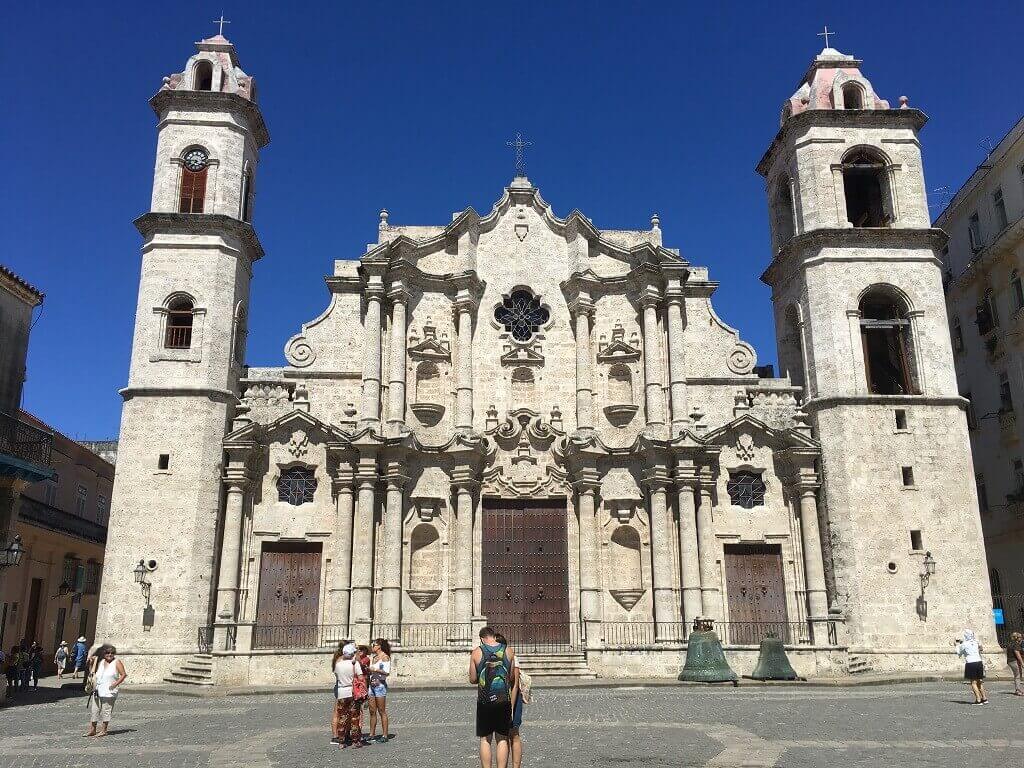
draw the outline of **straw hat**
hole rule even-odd
[[[78,642],[87,642],[87,638],[83,636],[80,636],[77,641]]]

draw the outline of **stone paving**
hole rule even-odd
[[[845,768],[875,768],[879,765],[1001,767],[1018,763],[1024,747],[1024,699],[1010,696],[1006,683],[993,682],[988,707],[971,707],[969,689],[958,683],[911,684],[837,689],[805,686],[720,688],[641,686],[625,688],[537,689],[537,701],[527,709],[525,765],[564,768],[638,766],[648,768],[703,766],[710,768],[782,766],[789,768],[841,765]],[[127,686],[117,704],[109,738],[83,739],[87,716],[84,698],[67,688],[22,695],[14,704],[0,710],[0,768],[279,768],[360,765],[391,768],[478,765],[473,727],[473,690],[394,691],[389,701],[394,737],[388,744],[341,751],[328,743],[329,693],[198,697],[134,693]]]

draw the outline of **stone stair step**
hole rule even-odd
[[[176,672],[172,672],[169,676],[164,678],[165,682],[181,685],[196,686],[213,686],[214,684],[212,680],[204,678],[191,678],[182,676]]]

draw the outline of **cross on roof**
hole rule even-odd
[[[824,37],[825,43],[825,48],[829,48],[829,43],[828,39],[830,35],[835,35],[835,32],[830,32],[825,24],[823,33],[817,33],[817,36],[821,36]]]
[[[225,20],[223,10],[220,17],[218,20],[214,20],[213,23],[217,23],[219,26],[219,30],[218,34],[223,36],[223,28],[224,24],[229,24],[232,22]]]
[[[521,133],[517,132],[515,141],[508,141],[507,146],[515,149],[515,154],[516,158],[515,162],[516,176],[525,178],[526,174],[526,167],[524,153],[524,148],[532,146],[532,142],[522,138]]]

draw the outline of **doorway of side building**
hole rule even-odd
[[[528,651],[557,650],[571,645],[573,635],[570,629],[566,500],[562,498],[549,499],[485,499],[483,507],[482,588],[482,611],[491,626],[503,633],[515,648]]]
[[[322,543],[282,543],[264,543],[262,550],[256,618],[253,639],[253,648],[316,648],[319,626],[319,603]]]
[[[781,546],[769,544],[733,544],[724,547],[727,603],[729,612],[727,632],[728,643],[735,645],[755,645],[772,633],[787,643],[792,642],[787,612]]]
[[[25,626],[23,633],[23,638],[29,643],[42,639],[37,636],[37,627],[39,618],[40,606],[43,589],[43,580],[38,578],[31,578],[29,599],[27,605]]]

